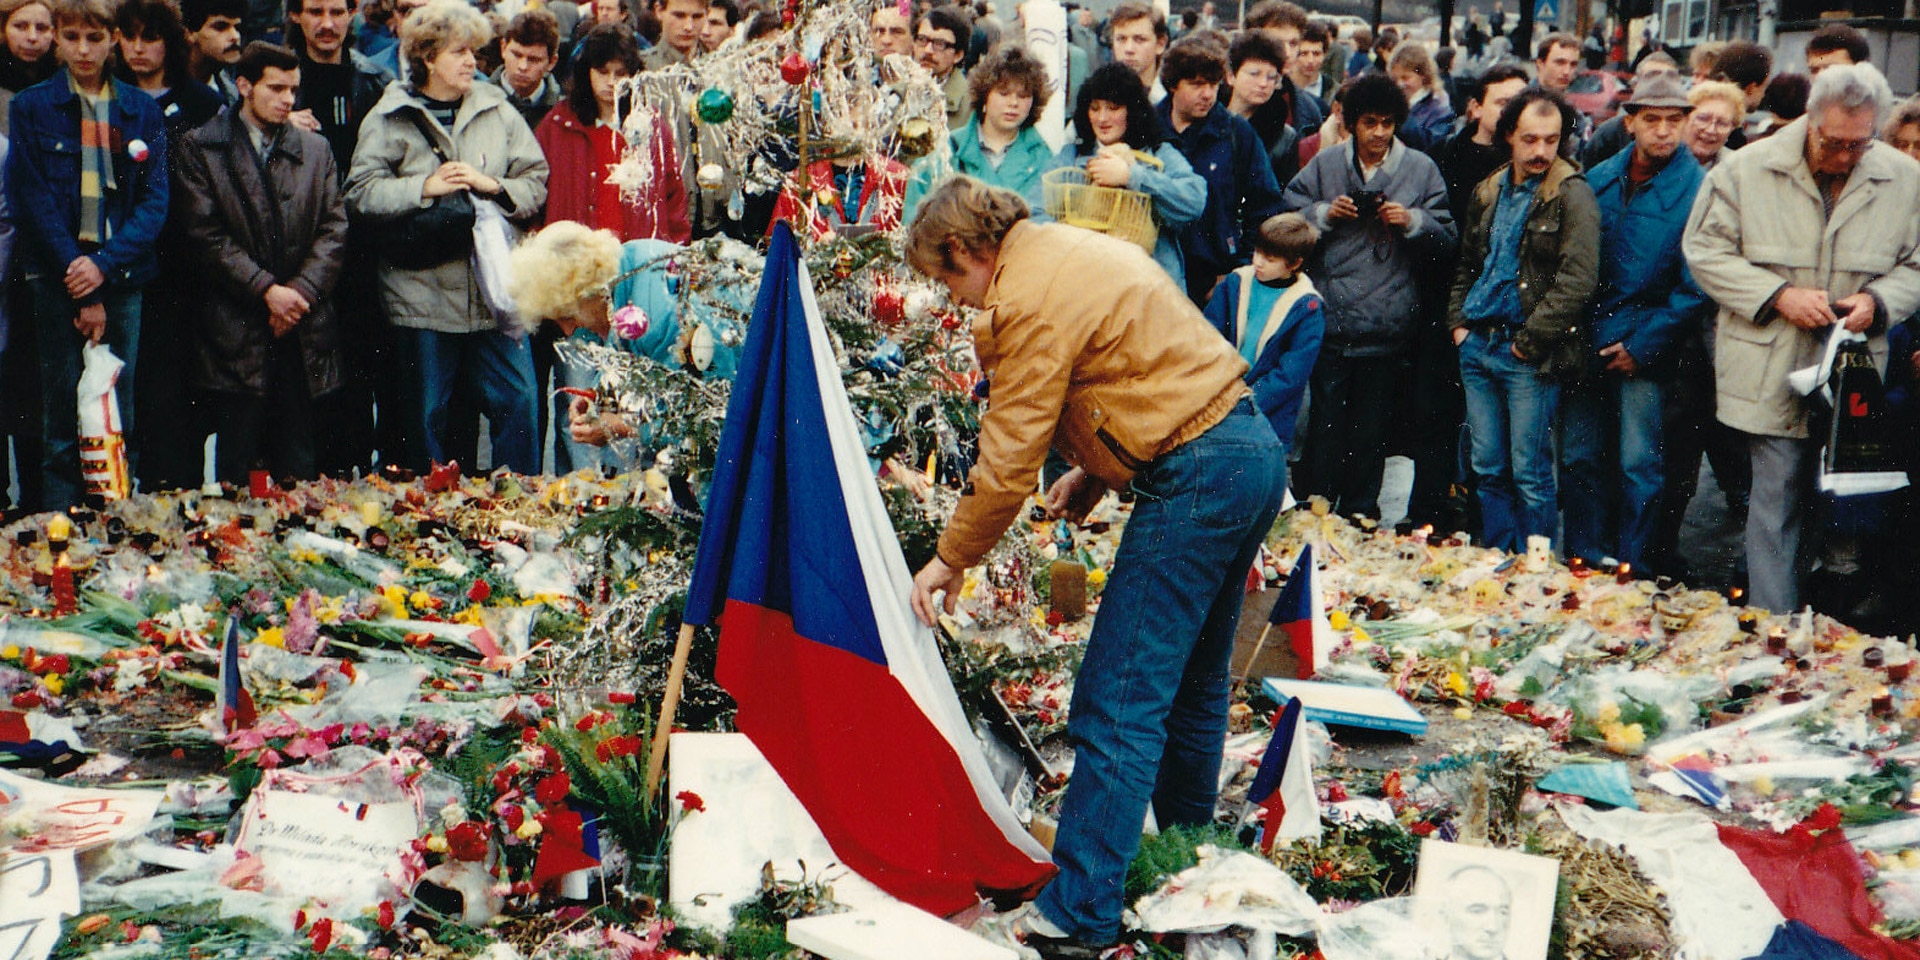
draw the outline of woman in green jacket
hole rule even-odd
[[[1020,45],[1003,45],[967,74],[974,118],[964,127],[949,135],[950,157],[929,156],[916,163],[906,193],[904,222],[910,222],[922,199],[944,178],[959,173],[1020,194],[1032,209],[1042,209],[1041,176],[1053,163],[1054,152],[1034,127],[1050,96],[1044,66]]]

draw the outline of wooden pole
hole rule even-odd
[[[1273,625],[1270,620],[1262,629],[1252,653],[1236,684],[1236,689],[1243,688],[1269,637]]]
[[[668,739],[677,710],[694,632],[693,624],[683,622],[680,628],[656,727],[651,746],[646,773],[646,796],[649,802],[657,795],[668,745]]]

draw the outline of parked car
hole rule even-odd
[[[1567,87],[1567,99],[1575,108],[1588,115],[1597,122],[1609,119],[1617,113],[1620,107],[1630,96],[1630,87],[1626,81],[1608,70],[1582,71]]]

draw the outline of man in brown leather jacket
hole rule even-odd
[[[315,400],[341,386],[342,348],[331,294],[340,269],[347,222],[334,160],[326,139],[286,123],[300,83],[299,60],[288,48],[257,42],[248,46],[234,70],[240,101],[181,142],[174,168],[175,202],[183,205],[186,239],[210,282],[194,319],[197,356],[192,379],[210,397],[217,434],[216,473],[222,480],[245,483],[249,471],[262,466],[274,475],[307,479],[315,475]]]
[[[1281,446],[1240,379],[1248,366],[1139,246],[1078,228],[1032,222],[1019,195],[958,175],[937,187],[920,208],[908,241],[909,262],[948,287],[957,302],[980,309],[972,326],[977,356],[992,388],[980,426],[980,456],[933,559],[915,578],[912,603],[923,622],[934,623],[939,590],[951,611],[968,567],[978,564],[1024,507],[1051,447],[1076,466],[1046,494],[1048,512],[1078,521],[1110,489],[1128,485],[1137,496],[1079,672],[1068,729],[1078,751],[1053,853],[1060,873],[1032,904],[1011,915],[1010,930],[1029,945],[1109,945],[1120,933],[1122,882],[1150,803],[1160,827],[1212,823],[1228,704],[1229,660],[1247,569],[1278,511],[1284,484]]]

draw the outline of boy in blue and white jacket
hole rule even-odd
[[[1251,264],[1229,272],[1212,293],[1204,312],[1208,320],[1235,346],[1251,367],[1245,376],[1260,410],[1266,415],[1283,445],[1290,450],[1301,404],[1322,343],[1325,322],[1322,298],[1302,269],[1320,234],[1301,214],[1289,213],[1270,217],[1260,225]]]

